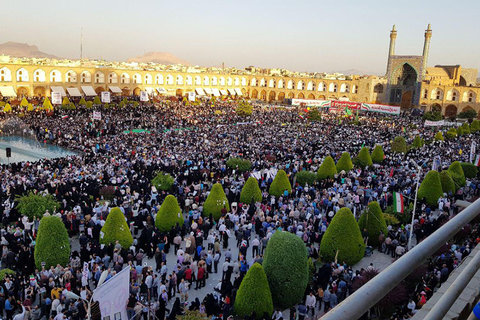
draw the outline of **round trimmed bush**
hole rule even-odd
[[[480,121],[476,119],[475,120],[474,119],[470,125],[470,129],[472,133],[474,133],[480,131]]]
[[[421,184],[418,191],[418,199],[425,199],[426,203],[431,206],[436,205],[439,198],[443,196],[443,192],[442,185],[440,179],[440,174],[434,170],[430,170],[427,174]]]
[[[314,172],[303,170],[296,174],[296,182],[298,182],[301,186],[305,186],[307,184],[311,187],[314,183],[317,177],[317,174]]]
[[[240,172],[245,172],[251,169],[252,165],[250,161],[240,158],[231,158],[227,160],[226,165],[230,168],[236,170]]]
[[[133,242],[133,238],[130,231],[129,227],[125,219],[123,212],[117,207],[115,207],[110,210],[104,225],[101,230],[102,233],[100,237],[100,243],[105,245],[114,244],[118,240],[120,244],[123,248],[129,248]]]
[[[334,178],[334,177],[337,172],[337,171],[334,160],[331,156],[327,156],[319,168],[317,172],[317,178],[320,180],[329,179]]]
[[[462,127],[461,126],[457,128],[457,136],[461,136],[464,135],[464,131]]]
[[[449,166],[448,171],[453,180],[455,184],[456,190],[466,185],[466,181],[464,172],[460,162],[456,161]]]
[[[367,147],[363,147],[360,151],[357,157],[356,161],[356,165],[357,165],[362,168],[364,168],[373,164],[372,159],[370,155],[369,148]]]
[[[340,263],[345,262],[349,265],[353,265],[358,262],[363,258],[365,251],[365,246],[358,224],[349,208],[343,207],[334,216],[321,241],[320,248],[320,254],[322,258],[322,261],[329,262],[334,261],[338,251],[337,261]]]
[[[62,266],[66,266],[70,260],[70,245],[68,233],[63,222],[56,216],[44,216],[40,221],[34,252],[35,265],[39,269],[41,269],[43,261],[47,270],[52,266],[56,267],[58,263]]]
[[[373,201],[368,204],[368,208],[363,212],[358,222],[360,230],[367,229],[368,239],[368,244],[374,246],[378,246],[378,239],[381,231],[385,236],[388,233],[387,226],[380,206],[377,201]]]
[[[424,140],[419,136],[415,136],[415,137],[412,143],[412,148],[416,149],[421,148],[424,144]]]
[[[396,153],[406,153],[407,151],[407,144],[405,138],[402,136],[397,136],[392,143],[391,148],[392,151]]]
[[[372,150],[371,158],[373,162],[378,164],[382,163],[385,157],[384,155],[383,148],[381,145],[376,145],[373,151]]]
[[[337,172],[339,172],[343,171],[348,172],[352,169],[353,169],[353,165],[350,154],[347,152],[343,152],[340,158],[337,162],[336,166]]]
[[[166,232],[171,230],[178,223],[181,227],[184,222],[182,211],[175,196],[171,195],[167,195],[157,213],[155,223],[156,227],[162,232]]]
[[[462,162],[461,164],[464,174],[466,178],[472,179],[476,177],[478,173],[478,169],[474,164],[465,162]]]
[[[86,101],[84,97],[82,97],[79,102],[79,105],[84,106],[86,106]]]
[[[435,134],[434,139],[436,141],[444,141],[443,135],[441,131],[439,131]]]
[[[247,317],[255,313],[257,319],[262,319],[265,313],[270,317],[273,312],[273,303],[267,277],[262,266],[258,263],[254,263],[247,272],[241,283],[236,295],[234,306],[234,311],[236,315],[243,317]]]
[[[456,190],[455,188],[455,184],[448,171],[446,170],[444,170],[440,172],[440,178],[443,192],[449,194],[454,194]]]
[[[293,191],[292,190],[290,182],[286,173],[284,170],[279,170],[276,175],[269,188],[269,194],[278,197],[282,195],[283,195],[284,191],[287,190],[289,194]]]
[[[453,139],[457,137],[457,130],[455,128],[451,128],[447,131],[446,136],[449,139]]]
[[[47,210],[52,213],[61,206],[50,193],[44,196],[39,194],[36,194],[30,191],[28,194],[17,198],[18,203],[16,207],[21,214],[26,216],[31,219],[37,217],[41,218],[45,214]]]
[[[469,134],[471,133],[470,126],[466,121],[461,127],[463,131],[463,134]]]
[[[174,179],[170,174],[162,172],[158,172],[154,179],[151,182],[152,186],[153,185],[159,190],[167,191],[171,189],[173,185],[175,180]]]
[[[262,193],[259,187],[259,185],[257,179],[253,177],[249,177],[243,187],[240,194],[240,202],[250,204],[252,201],[257,202],[261,202],[262,200]]]
[[[207,217],[211,214],[216,221],[221,217],[222,212],[221,212],[224,207],[227,211],[230,211],[229,203],[222,186],[220,183],[215,183],[212,188],[207,198],[204,203],[203,208],[203,216]]]
[[[307,286],[309,273],[307,259],[307,250],[302,240],[297,236],[288,232],[282,231],[276,231],[268,242],[266,249],[263,263],[263,267],[267,277],[274,305],[278,309],[284,310],[293,306],[302,300]]]

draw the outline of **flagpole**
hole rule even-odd
[[[412,216],[410,231],[407,247],[408,250],[410,250],[412,241],[413,229],[414,222],[416,209],[417,199],[419,184],[421,167],[419,166],[415,163],[418,169],[417,176],[416,192],[415,193],[414,205],[413,209]]]

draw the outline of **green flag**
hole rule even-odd
[[[347,106],[345,110],[346,115],[348,115],[348,116],[352,115],[352,112]]]

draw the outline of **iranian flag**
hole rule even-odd
[[[399,213],[403,213],[404,211],[404,202],[403,195],[399,193],[395,192],[393,193],[393,197],[394,203],[393,203],[395,211],[395,212]]]
[[[480,155],[477,155],[474,161],[474,163],[476,166],[480,166]]]

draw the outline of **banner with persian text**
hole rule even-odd
[[[400,114],[400,107],[396,106],[383,105],[377,104],[372,104],[362,103],[361,108],[361,110],[365,111],[374,112],[385,113],[389,114],[398,115]]]

